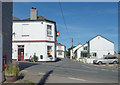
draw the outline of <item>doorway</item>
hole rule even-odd
[[[18,48],[18,61],[24,61],[24,45],[19,45]]]

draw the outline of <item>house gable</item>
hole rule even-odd
[[[110,40],[100,35],[98,35],[89,40],[89,42],[95,38],[99,36],[107,40],[108,41],[112,42],[110,43],[114,43],[115,42],[111,41]]]

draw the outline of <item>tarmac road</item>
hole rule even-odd
[[[103,67],[96,66],[82,63],[79,63],[75,61],[67,59],[60,59],[59,61],[55,62],[39,62],[35,63],[29,62],[19,62],[20,68],[20,69],[33,74],[40,75],[44,75],[43,78],[44,76],[43,80],[46,82],[44,83],[118,83],[118,69]]]

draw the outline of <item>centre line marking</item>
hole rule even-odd
[[[87,80],[81,79],[76,78],[68,77],[69,79],[78,80],[82,81],[86,81]]]

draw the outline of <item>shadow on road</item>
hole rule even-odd
[[[58,57],[55,62],[57,62],[61,61],[60,57],[59,59]]]
[[[42,78],[37,85],[44,85],[46,81],[50,75],[51,74],[53,73],[53,70],[51,70],[45,74]]]
[[[34,65],[39,65],[36,63],[31,63],[23,62],[19,62],[19,65],[20,71],[25,69]]]

